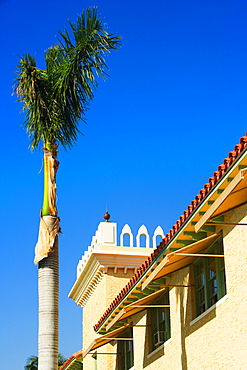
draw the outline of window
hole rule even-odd
[[[134,366],[133,346],[133,328],[128,328],[121,337],[126,338],[131,338],[131,340],[119,340],[118,344],[118,348],[119,368],[121,370],[127,370]]]
[[[197,316],[204,312],[226,294],[225,270],[224,257],[211,257],[204,257],[200,258],[196,261],[194,265],[195,287],[196,309],[196,314]],[[224,240],[220,239],[204,253],[220,255],[223,255],[223,241]]]
[[[161,305],[161,307],[157,307],[150,308],[148,313],[149,317],[151,346],[150,345],[151,352],[157,348],[168,339],[170,338],[170,307],[162,307],[165,305],[169,305],[169,291],[166,291],[153,305]]]

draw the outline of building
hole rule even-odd
[[[154,249],[149,245],[156,246],[158,237],[161,241],[164,236],[162,228],[157,226],[150,244],[150,237],[144,224],[139,229],[136,238],[136,243],[134,243],[134,237],[130,227],[127,223],[123,228],[120,237],[120,246],[117,245],[117,224],[113,222],[109,222],[109,215],[107,212],[105,216],[106,221],[100,223],[90,245],[79,262],[77,268],[77,279],[69,295],[75,302],[83,308],[83,344],[84,348],[90,345],[94,337],[98,336],[94,331],[95,320],[101,316],[121,289],[125,286],[130,279],[137,271],[140,265],[144,262]],[[112,359],[106,355],[102,361],[103,367],[107,369]],[[90,367],[87,361],[95,361],[88,357],[84,361],[85,368]],[[145,249],[141,245],[141,237],[145,236]],[[124,246],[127,237],[128,246]]]
[[[70,293],[71,298],[84,307],[83,320],[83,362],[85,370],[98,369],[104,370],[153,369],[185,370],[212,369],[247,369],[247,283],[247,136],[244,136],[214,174],[204,186],[156,249],[151,254],[148,248],[134,251],[134,247],[116,247],[114,237],[106,239],[111,241],[111,245],[97,244],[100,251],[92,252],[92,248],[79,264],[77,280]],[[103,236],[105,226],[109,231],[115,225],[106,221],[100,224],[101,232],[97,233]],[[156,229],[154,240],[161,235],[160,229]],[[141,250],[150,253],[145,257]]]

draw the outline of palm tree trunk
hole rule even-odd
[[[39,239],[36,248],[36,256],[35,261],[39,262],[38,269],[38,293],[39,309],[38,350],[38,370],[58,370],[58,321],[59,273],[58,243],[59,219],[57,216],[56,197],[56,174],[59,163],[57,160],[57,145],[50,145],[46,144],[44,150],[44,195],[40,226]]]
[[[56,236],[53,248],[53,252],[47,257],[43,258],[39,263],[38,274],[39,313],[39,322],[38,345],[38,370],[58,370],[58,303],[59,281],[59,276],[58,269],[59,271],[58,248],[58,236]],[[56,219],[56,217],[48,216],[44,216],[47,227],[51,230]]]

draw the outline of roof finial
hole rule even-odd
[[[108,222],[110,218],[110,214],[108,213],[108,209],[106,205],[106,213],[104,214],[104,218],[106,221],[107,222]]]

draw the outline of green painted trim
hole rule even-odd
[[[203,239],[207,237],[207,233],[205,232],[199,232],[197,233],[188,231],[184,231],[184,235],[187,236],[191,237],[194,241],[198,241]]]
[[[208,203],[207,201],[208,205],[214,205],[212,204],[216,201],[208,201]]]
[[[160,289],[159,285],[155,286],[155,284],[153,287],[153,285],[150,287],[147,288],[153,291],[156,291],[160,290]]]
[[[176,244],[181,244],[183,246],[187,246],[193,243],[193,241],[191,240],[180,240],[180,239],[176,241],[178,243]]]
[[[125,300],[127,300],[127,302],[131,302],[131,303],[136,301],[138,299],[136,298],[132,296],[133,297],[129,297]]]
[[[204,224],[200,230],[207,233],[210,232],[214,233],[216,231],[216,227],[213,225],[209,225],[205,224],[205,226]],[[193,222],[191,223],[193,227],[194,226],[198,223],[193,221]]]
[[[156,284],[161,285],[166,284],[166,279],[165,278],[161,278],[159,279],[158,279],[152,282],[152,284]]]
[[[224,189],[218,189],[217,192],[219,194],[223,193]]]
[[[216,232],[216,227],[213,225],[204,225],[201,229],[202,231],[214,233]]]
[[[146,295],[144,295],[141,293],[133,293],[133,296],[136,296],[138,300],[142,298],[146,297]]]
[[[245,165],[239,165],[238,168],[240,170],[247,169],[247,166]]]
[[[115,330],[116,329],[125,325],[128,325],[127,319],[125,319],[120,321],[119,321],[115,323],[113,327],[110,329],[108,333],[110,333],[110,332]]]
[[[210,222],[218,223],[217,222],[219,223],[224,222],[224,215],[220,215],[222,216],[219,216],[210,220]]]

